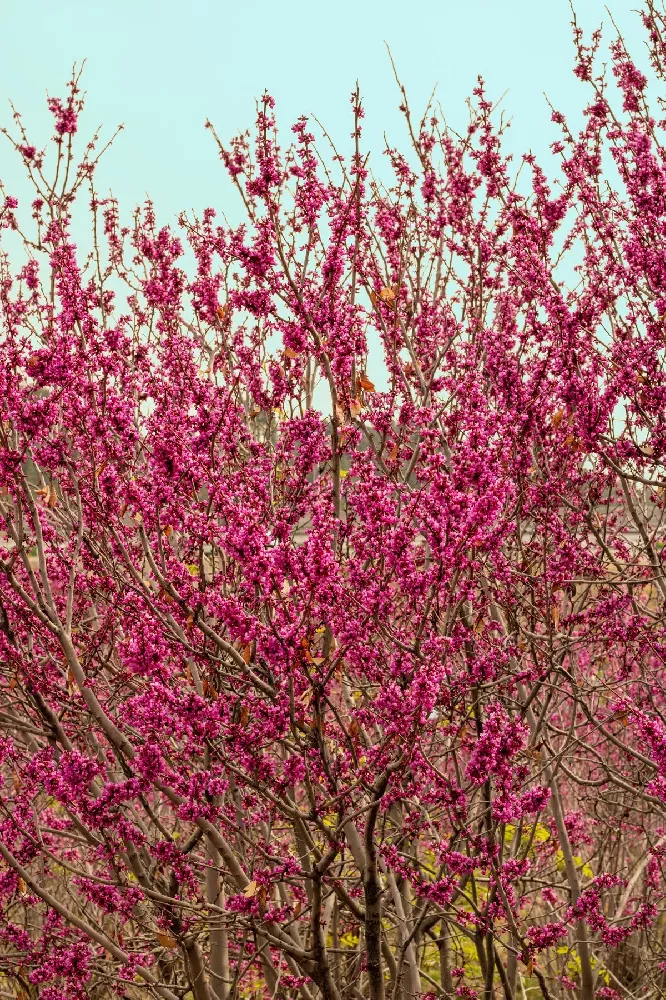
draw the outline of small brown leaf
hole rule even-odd
[[[298,900],[295,905],[294,908],[293,915],[294,913],[294,918],[298,918],[300,916],[302,909],[302,905],[300,900]]]
[[[562,421],[566,412],[562,409],[558,409],[553,416],[552,420],[552,424],[553,428],[557,429],[562,422]]]
[[[266,910],[267,898],[267,891],[265,887],[261,887],[257,895],[259,906],[259,911],[262,916]]]
[[[362,410],[362,405],[358,399],[352,399],[350,405],[350,412],[352,417],[358,417]]]
[[[370,290],[369,295],[371,301],[374,307],[376,305],[378,301],[378,297],[377,293],[373,290]]]
[[[294,349],[290,347],[286,347],[284,351],[285,357],[293,360],[299,357],[298,353]]]
[[[382,301],[386,303],[390,303],[394,302],[396,297],[396,293],[393,288],[389,287],[383,287],[380,291],[379,296]]]
[[[73,671],[69,666],[67,674],[67,684],[68,692],[70,695],[73,693],[75,686],[75,677]]]
[[[248,664],[252,661],[253,657],[253,643],[248,643],[244,648],[242,654],[243,659],[246,664]]]
[[[172,949],[177,947],[177,942],[173,935],[164,931],[158,931],[156,934],[156,938],[159,944],[164,947]]]
[[[312,699],[313,692],[311,687],[308,687],[299,695],[297,700],[306,708],[309,706]]]
[[[245,889],[243,894],[245,898],[249,899],[254,898],[257,894],[259,890],[256,880],[252,880]]]
[[[354,717],[349,724],[349,733],[352,739],[356,739],[359,735],[360,729],[358,722]]]
[[[18,773],[15,769],[13,775],[13,785],[15,792],[19,792],[21,787],[21,781]]]
[[[18,881],[18,890],[21,895],[25,895],[27,891],[27,885],[24,879],[19,876]]]
[[[359,387],[367,392],[372,393],[376,392],[374,383],[364,374],[361,374],[357,380]]]
[[[248,724],[250,713],[249,709],[247,705],[244,705],[241,707],[240,718],[241,727],[246,728]]]
[[[168,540],[171,536],[173,532],[173,526],[170,524],[164,528],[164,535]]]
[[[551,620],[556,630],[558,628],[560,619],[560,613],[559,608],[554,604],[551,608]]]
[[[345,422],[345,416],[343,408],[336,402],[334,418],[335,416],[335,422],[339,425],[343,425]]]

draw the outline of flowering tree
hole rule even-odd
[[[666,730],[664,508],[666,481],[666,160],[664,128],[646,104],[646,82],[619,38],[612,44],[612,81],[595,69],[599,34],[587,46],[575,23],[576,75],[589,86],[585,125],[576,136],[558,113],[557,188],[531,156],[524,156],[526,184],[514,177],[481,81],[465,135],[451,133],[431,108],[418,123],[403,100],[411,150],[386,149],[393,181],[374,180],[361,141],[362,107],[354,93],[352,153],[322,160],[304,119],[297,122],[289,148],[279,146],[270,96],[260,103],[255,133],[217,147],[248,214],[243,227],[218,226],[213,209],[179,221],[195,262],[188,272],[184,241],[157,223],[149,203],[124,227],[116,203],[95,194],[96,136],[78,157],[75,140],[83,103],[76,74],[63,101],[53,99],[55,167],[25,134],[19,116],[9,137],[36,187],[30,216],[4,191],[0,222],[5,241],[23,240],[25,260],[6,249],[0,259],[0,994],[22,1000],[151,995],[171,1000],[262,998],[405,1000],[421,997],[658,997],[665,987]],[[666,12],[649,1],[642,14],[657,84],[666,72]],[[73,203],[88,187],[94,239],[91,255],[78,253],[71,236]]]

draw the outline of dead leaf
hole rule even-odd
[[[43,489],[37,490],[35,491],[39,496],[44,497],[44,502],[47,507],[55,507],[58,501],[58,495],[53,486],[44,486]]]
[[[294,918],[298,918],[300,916],[302,909],[302,905],[300,900],[298,900],[295,905],[293,913],[294,913]]]
[[[553,428],[557,429],[562,422],[562,421],[566,412],[562,409],[558,409],[555,413],[552,419],[552,424]]]
[[[335,422],[339,425],[343,425],[345,421],[345,416],[344,411],[340,405],[336,403],[335,410]]]
[[[310,649],[309,639],[305,636],[301,641],[300,645],[303,651],[303,655],[305,660],[310,663],[314,662]]]
[[[263,915],[266,909],[267,901],[267,891],[265,887],[261,887],[258,893],[259,913]]]
[[[559,609],[555,604],[551,608],[551,620],[556,630],[558,628],[560,619],[560,613]]]
[[[359,725],[356,719],[352,719],[349,725],[349,733],[352,739],[356,739],[359,735],[360,731]]]
[[[164,529],[164,535],[168,540],[171,536],[173,532],[173,526],[169,524]]]
[[[362,410],[362,405],[358,399],[352,399],[350,406],[350,412],[352,417],[358,417]]]
[[[253,643],[248,643],[244,648],[242,654],[243,659],[246,664],[250,663],[253,657]]]
[[[13,776],[13,785],[15,792],[19,793],[21,786],[21,781],[17,771],[14,769]]]
[[[286,347],[284,351],[285,357],[293,360],[299,357],[298,353],[294,349],[290,347]]]
[[[386,303],[394,302],[396,297],[396,293],[392,287],[384,286],[380,291],[379,296],[382,301]]]
[[[248,724],[250,713],[249,709],[247,705],[244,705],[241,707],[240,718],[241,727],[246,728]]]
[[[27,885],[24,879],[19,876],[18,881],[18,889],[20,894],[24,896],[27,891]]]
[[[172,949],[177,947],[177,941],[169,932],[159,931],[156,934],[156,938],[159,944],[164,947]]]
[[[254,880],[252,880],[245,889],[243,894],[245,898],[249,899],[254,898],[257,894],[259,890],[258,883]]]
[[[371,302],[375,307],[376,305],[378,300],[378,296],[376,292],[374,290],[370,290],[369,295]]]
[[[364,374],[361,374],[357,380],[358,386],[367,392],[372,393],[376,392],[374,383]]]
[[[206,677],[203,682],[203,692],[204,696],[209,698],[212,700],[217,700],[218,694],[214,684]]]
[[[306,708],[309,707],[312,697],[313,692],[311,687],[308,687],[299,695],[297,700]]]

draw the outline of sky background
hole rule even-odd
[[[420,113],[434,85],[449,123],[463,128],[467,118],[465,102],[480,72],[487,81],[489,96],[495,100],[508,90],[502,106],[513,119],[507,145],[518,153],[531,149],[542,156],[557,136],[543,92],[575,122],[588,93],[572,74],[571,11],[567,0],[422,0],[371,2],[343,0],[333,3],[299,0],[241,2],[117,0],[110,4],[94,0],[0,0],[3,49],[0,61],[0,125],[11,126],[10,98],[22,113],[32,141],[41,148],[52,133],[44,95],[62,95],[74,61],[87,60],[82,83],[89,96],[80,134],[86,137],[102,122],[108,136],[120,122],[125,128],[101,164],[96,185],[102,195],[111,188],[120,199],[123,218],[148,193],[154,198],[160,222],[172,221],[179,210],[212,206],[240,222],[239,207],[203,121],[210,118],[222,140],[253,123],[256,99],[266,87],[277,99],[278,122],[285,133],[300,114],[315,113],[346,153],[351,124],[349,94],[358,78],[366,107],[365,142],[376,160],[381,156],[384,132],[399,145],[404,139],[397,91],[385,45],[390,47],[414,111]],[[617,0],[610,8],[638,60],[644,61],[644,35],[632,2]],[[5,139],[0,148],[0,174],[8,193],[23,194],[22,165]],[[580,24],[588,30],[604,22],[607,40],[615,34],[602,0],[577,0],[576,9]]]

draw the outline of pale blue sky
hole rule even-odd
[[[149,191],[164,222],[179,210],[211,205],[235,215],[235,201],[203,121],[209,116],[222,139],[254,121],[254,99],[267,87],[278,100],[277,114],[285,132],[300,113],[315,113],[344,148],[350,128],[349,93],[358,77],[366,105],[366,144],[379,154],[385,129],[393,140],[403,137],[397,106],[399,101],[384,43],[389,43],[415,110],[420,111],[434,84],[450,123],[460,125],[466,120],[465,102],[479,73],[485,76],[492,99],[509,89],[503,105],[513,118],[511,147],[543,153],[556,136],[542,92],[566,112],[579,110],[587,94],[573,75],[569,0],[419,0],[372,2],[341,0],[329,4],[291,0],[236,3],[195,0],[179,5],[170,0],[57,0],[0,0],[2,47],[0,66],[0,124],[10,125],[9,97],[23,113],[34,141],[43,145],[51,131],[45,107],[45,93],[62,94],[73,62],[88,59],[83,81],[89,99],[81,133],[86,135],[102,121],[108,134],[121,121],[126,126],[100,170],[98,183],[102,191],[111,185],[125,215]],[[616,0],[612,13],[643,60],[643,36],[632,0]],[[603,20],[611,37],[612,29],[601,0],[577,0],[578,20],[588,29]],[[0,145],[0,178],[20,196],[22,189],[11,150]]]

